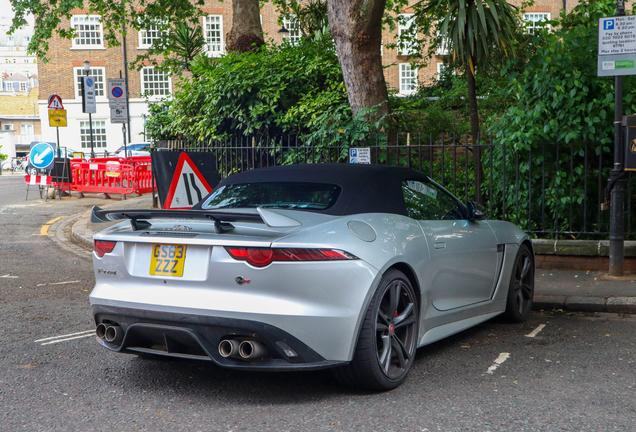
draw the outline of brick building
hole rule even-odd
[[[90,150],[89,115],[82,113],[81,103],[80,77],[84,74],[83,67],[85,60],[90,61],[90,74],[96,81],[97,112],[92,115],[93,143],[96,152],[112,152],[122,146],[124,138],[120,124],[110,122],[110,112],[107,96],[107,78],[119,78],[124,72],[123,47],[109,48],[105,45],[100,17],[96,15],[88,15],[87,9],[74,9],[70,21],[62,22],[61,26],[74,27],[78,34],[72,42],[55,36],[50,42],[49,63],[39,65],[40,85],[40,107],[43,141],[55,141],[56,130],[49,126],[47,111],[48,97],[56,93],[60,96],[67,111],[67,127],[59,129],[60,145],[76,150]],[[151,102],[169,96],[173,90],[173,80],[151,66],[146,66],[140,71],[128,71],[130,142],[144,141],[144,118],[148,113],[146,98]],[[426,68],[413,69],[403,51],[383,47],[395,42],[399,35],[408,28],[409,9],[404,14],[406,19],[397,32],[384,34],[382,54],[388,86],[401,94],[413,93],[420,84],[434,80],[443,66],[443,56],[434,57]],[[206,0],[201,21],[207,45],[208,56],[219,56],[225,52],[225,38],[232,25],[231,1]],[[262,26],[266,39],[279,44],[284,38],[299,39],[300,35],[293,22],[285,20],[284,25],[290,32],[280,33],[279,14],[271,3],[265,3],[261,10]],[[139,32],[129,30],[126,42],[127,57],[129,61],[148,48],[160,34],[152,29]],[[557,17],[567,0],[538,0],[526,15],[526,20],[534,22]],[[567,10],[571,9],[576,4],[567,3]]]
[[[10,35],[8,34],[14,14],[9,0],[0,0],[0,147],[0,154],[5,154],[11,157],[21,155],[28,150],[31,142],[40,140],[41,136],[40,121],[38,111],[38,91],[37,60],[35,56],[27,53],[27,47],[33,34],[33,17],[27,17],[27,24]]]

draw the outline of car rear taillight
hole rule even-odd
[[[113,250],[117,242],[113,241],[94,240],[94,251],[96,252],[97,256],[101,258],[102,257],[107,253],[111,253]]]
[[[264,267],[275,261],[321,261],[344,260],[354,260],[359,258],[341,250],[329,249],[313,249],[291,248],[271,249],[273,248],[254,248],[232,247],[225,248],[234,259],[244,261],[256,267]]]

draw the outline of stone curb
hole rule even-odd
[[[534,295],[533,310],[540,310],[559,309],[576,312],[600,312],[623,313],[636,314],[636,297],[599,297],[547,295]]]
[[[91,208],[80,217],[77,220],[71,227],[71,234],[73,241],[83,247],[92,251],[94,247],[93,242],[94,231],[87,227],[89,222],[92,209]],[[121,203],[120,200],[106,205],[100,206],[102,209],[106,209],[110,207]],[[128,202],[135,203],[132,200]]]
[[[86,214],[78,219],[73,225],[71,229],[71,233],[73,240],[81,246],[87,249],[93,249],[93,238],[94,232],[88,229],[87,225],[90,220],[90,209]]]
[[[597,240],[556,240],[534,239],[532,241],[535,250],[535,254],[542,255],[568,255],[572,256],[609,257],[609,241],[605,240],[595,241]],[[636,257],[636,241],[624,241],[624,257]]]

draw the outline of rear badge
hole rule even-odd
[[[240,285],[247,284],[249,284],[251,280],[249,279],[245,279],[241,276],[237,276],[235,279],[235,282]]]
[[[118,274],[118,272],[116,271],[110,270],[106,270],[99,268],[101,269],[97,269],[97,273],[99,274],[108,275],[112,275],[114,276]]]

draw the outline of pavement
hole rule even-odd
[[[612,277],[605,272],[593,271],[553,270],[537,269],[535,275],[535,285],[534,306],[535,310],[558,310],[576,312],[589,312],[636,313],[636,273],[627,273],[621,277]],[[71,228],[57,231],[71,237],[70,240],[84,248],[83,253],[88,255],[93,248],[93,235],[97,232],[106,228],[114,223],[95,224],[90,222],[90,211],[84,211],[62,222]],[[99,207],[113,209],[152,208],[152,197],[148,194],[141,196],[133,197],[129,196],[124,201],[119,197],[108,200],[95,201]],[[65,199],[77,199],[75,195]]]

